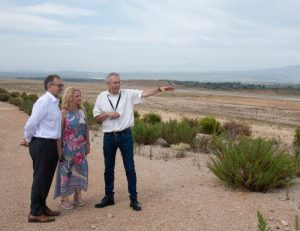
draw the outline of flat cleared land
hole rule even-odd
[[[210,155],[189,152],[185,158],[181,159],[172,158],[172,149],[153,146],[154,157],[151,161],[147,155],[149,147],[144,147],[142,151],[143,155],[135,157],[138,182],[139,199],[143,207],[142,212],[135,212],[130,209],[127,193],[127,184],[120,154],[117,158],[115,190],[116,194],[116,205],[101,209],[95,209],[94,205],[103,195],[104,188],[103,175],[102,137],[101,131],[91,131],[92,143],[92,150],[88,157],[89,163],[89,191],[82,195],[87,204],[83,207],[70,211],[61,210],[62,214],[54,223],[44,224],[27,224],[27,216],[29,209],[30,190],[32,179],[32,163],[27,149],[19,146],[21,140],[23,136],[23,127],[28,117],[25,113],[21,112],[15,107],[6,103],[0,102],[0,134],[1,138],[0,151],[0,160],[2,164],[0,171],[0,191],[1,199],[0,222],[0,230],[170,230],[251,231],[256,230],[257,224],[256,211],[260,211],[268,221],[273,230],[292,230],[295,215],[300,215],[300,182],[298,178],[289,190],[289,200],[285,200],[287,196],[286,190],[277,190],[266,193],[256,193],[238,190],[231,190],[220,181],[205,167]],[[211,115],[215,116],[220,120],[239,119],[250,124],[254,135],[278,139],[285,145],[290,145],[292,141],[295,127],[300,124],[300,100],[294,99],[283,99],[277,95],[273,95],[263,92],[250,93],[240,92],[228,93],[190,89],[180,87],[174,92],[167,94],[160,94],[147,99],[145,103],[135,108],[142,114],[151,111],[161,114],[164,119],[177,118],[184,116],[196,118]],[[25,80],[0,80],[0,87],[13,91],[23,91],[41,94],[43,90],[41,81]],[[105,82],[98,81],[93,83],[77,83],[65,82],[66,86],[78,86],[82,91],[84,98],[93,103],[101,90],[106,90]],[[143,89],[163,84],[158,81],[123,81],[123,88],[138,88]],[[60,200],[52,200],[53,190],[53,184],[48,199],[49,208],[59,209]],[[171,157],[166,161],[161,157],[167,155]],[[286,221],[288,225],[284,226],[282,221]]]

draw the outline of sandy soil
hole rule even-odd
[[[142,212],[135,212],[129,206],[126,178],[120,154],[117,158],[116,169],[115,195],[116,205],[101,209],[94,208],[94,204],[103,196],[104,185],[103,177],[102,136],[100,131],[91,131],[92,143],[92,149],[88,158],[89,162],[89,191],[83,194],[86,205],[69,212],[59,208],[60,200],[52,200],[53,190],[53,184],[47,201],[50,208],[62,210],[62,214],[54,223],[44,224],[27,224],[27,216],[29,209],[29,200],[32,177],[32,163],[27,149],[18,145],[23,136],[23,128],[28,116],[11,105],[0,102],[0,135],[1,139],[0,150],[0,161],[3,165],[0,169],[0,193],[1,197],[0,224],[0,230],[170,230],[251,231],[256,230],[257,224],[256,211],[260,211],[268,221],[273,230],[293,230],[295,215],[300,215],[300,182],[298,178],[288,192],[289,201],[287,199],[287,190],[278,190],[267,193],[256,193],[238,190],[232,190],[219,181],[206,167],[210,155],[189,152],[185,158],[181,159],[174,158],[170,149],[157,146],[152,147],[153,158],[149,158],[149,147],[143,147],[139,155],[135,156],[138,184],[139,199],[143,207]],[[240,118],[250,123],[254,134],[269,137],[275,137],[287,144],[291,143],[294,128],[296,124],[300,124],[300,117],[299,102],[267,99],[256,99],[240,97],[210,95],[198,93],[175,92],[170,96],[164,94],[147,99],[146,103],[137,109],[143,113],[149,111],[160,112],[165,119],[172,118],[179,118],[183,115],[194,117],[203,116],[207,114],[216,115],[221,121],[231,118]],[[72,83],[72,85],[80,85],[85,97],[92,101],[101,89],[105,89],[105,85],[86,84]],[[28,81],[11,85],[11,89],[21,90],[25,88],[33,92],[42,91],[39,81]],[[0,86],[8,88],[6,83],[0,80]]]

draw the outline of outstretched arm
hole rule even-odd
[[[166,86],[162,86],[154,88],[148,89],[143,90],[142,97],[143,98],[145,98],[156,94],[162,91],[171,91],[175,89],[173,86],[167,85]]]

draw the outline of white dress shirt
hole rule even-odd
[[[112,119],[108,118],[102,123],[103,132],[121,131],[134,125],[134,104],[138,104],[143,102],[142,96],[143,90],[121,89],[119,94],[112,95],[107,91],[100,93],[97,98],[96,102],[94,106],[93,113],[94,117],[95,117],[105,112],[112,112],[116,108],[115,111],[119,113],[120,117],[116,119]],[[120,93],[121,97],[118,106],[116,107],[117,103]],[[111,100],[112,106],[110,103]]]
[[[32,113],[30,117],[27,121],[25,125],[24,132],[25,140],[29,143],[33,137],[53,139],[57,139],[61,137],[61,119],[62,119],[60,110],[58,106],[59,100],[49,92],[47,92],[37,100],[33,106]]]

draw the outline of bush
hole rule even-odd
[[[182,120],[183,121],[189,124],[189,126],[194,127],[199,129],[199,133],[200,131],[200,124],[198,119],[193,119],[185,117],[183,117]]]
[[[140,117],[140,115],[138,111],[136,110],[134,110],[134,118],[139,119]]]
[[[4,101],[5,102],[9,100],[10,98],[10,94],[7,92],[2,92],[4,93],[0,93],[0,101]]]
[[[5,93],[7,93],[7,90],[3,88],[0,88],[0,94]]]
[[[16,97],[20,97],[20,93],[18,92],[13,92],[9,94],[12,95],[10,96],[15,98]]]
[[[155,143],[160,136],[160,124],[149,124],[144,122],[139,119],[136,119],[133,127],[132,130],[134,137],[135,142],[139,144],[142,144],[147,145]]]
[[[213,117],[205,117],[200,120],[200,122],[201,132],[205,134],[220,134],[222,131],[220,122],[219,122]]]
[[[294,140],[293,144],[295,145],[293,146],[297,146],[300,147],[300,127],[298,127],[295,131]]]
[[[161,123],[162,119],[160,115],[156,114],[157,113],[149,112],[151,113],[144,114],[143,118],[142,119],[143,122],[151,124],[160,123]]]
[[[21,96],[23,100],[29,100],[33,102],[36,102],[38,98],[38,95],[36,94],[26,94],[24,91],[21,95]]]
[[[98,123],[95,119],[93,115],[93,111],[94,105],[86,101],[83,104],[83,106],[86,112],[87,120],[89,127],[89,128],[93,129],[95,129],[93,128],[98,129],[97,123]],[[99,124],[101,124],[100,121]]]
[[[15,105],[16,106],[20,106],[23,101],[20,97],[16,97],[14,98],[10,98],[8,101],[9,103]]]
[[[29,115],[31,115],[32,111],[33,104],[36,103],[28,99],[26,99],[24,100],[23,101],[19,106],[19,108],[22,112],[23,111]]]
[[[231,120],[233,121],[225,122],[223,126],[224,130],[225,131],[223,131],[226,137],[231,140],[235,139],[238,136],[247,136],[247,137],[251,136],[251,130],[249,125],[244,122],[238,122]]]
[[[190,149],[191,148],[189,144],[181,143],[177,144],[175,144],[171,145],[171,149],[172,147],[176,152],[176,158],[182,158],[186,156],[186,155],[185,151]]]
[[[195,138],[198,132],[197,128],[193,127],[190,126],[188,122],[184,121],[177,122],[179,121],[176,120],[169,120],[168,122],[162,123],[161,132],[161,137],[165,140],[166,140],[169,145],[173,144],[184,143],[188,144],[192,146],[193,139]]]
[[[195,138],[192,143],[192,147],[194,151],[194,152],[198,152],[209,153],[210,151],[210,145],[212,141],[213,138],[209,135],[203,134],[198,134]]]
[[[235,142],[223,143],[223,147],[218,149],[216,156],[211,158],[211,160],[208,164],[209,169],[219,178],[234,188],[244,187],[252,191],[267,191],[268,189],[286,186],[290,183],[291,178],[294,173],[294,164],[292,158],[286,153],[273,145],[272,141],[261,138],[251,139],[241,138]]]

